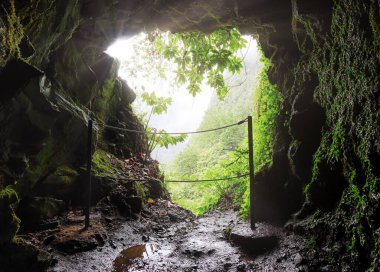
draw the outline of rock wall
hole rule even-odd
[[[339,0],[332,1],[280,0],[229,1],[225,0],[199,1],[146,0],[142,1],[62,0],[20,1],[10,0],[2,4],[7,12],[0,15],[0,81],[2,88],[0,96],[1,152],[0,184],[2,188],[11,184],[21,196],[29,195],[42,184],[51,184],[56,172],[69,168],[67,177],[76,176],[75,172],[84,162],[86,121],[91,112],[102,122],[133,128],[140,127],[129,106],[134,97],[132,90],[116,76],[117,64],[102,52],[117,38],[158,27],[163,30],[180,31],[200,30],[207,32],[219,27],[238,26],[243,33],[256,35],[266,56],[271,58],[273,65],[269,73],[271,81],[277,84],[285,99],[277,123],[273,160],[273,164],[256,175],[253,220],[283,224],[290,219],[289,228],[312,236],[311,245],[322,247],[327,245],[334,250],[325,253],[338,263],[342,269],[376,269],[379,265],[379,189],[380,133],[379,118],[380,2],[376,0],[355,1]],[[103,148],[120,157],[128,157],[143,150],[145,140],[131,135],[100,131],[98,135]]]
[[[14,237],[18,230],[36,230],[47,220],[53,219],[69,205],[80,205],[84,203],[85,192],[84,185],[86,178],[84,171],[86,160],[87,123],[90,117],[97,119],[93,145],[110,155],[125,159],[138,155],[146,150],[146,139],[139,135],[111,131],[107,131],[101,126],[102,122],[120,127],[141,130],[142,126],[133,113],[130,105],[135,98],[134,92],[117,75],[119,64],[103,52],[112,40],[101,37],[88,39],[84,30],[86,21],[83,13],[84,1],[11,1],[1,2],[0,23],[0,82],[1,86],[0,103],[0,150],[0,249],[12,248],[11,252],[1,252],[0,265],[11,268],[16,261],[21,267],[30,267],[31,271],[39,271],[49,263],[37,258],[40,254],[34,247],[26,244]],[[100,174],[95,164],[94,171],[94,200],[98,201],[108,194],[119,189],[117,180],[128,176],[116,177],[115,171],[105,178],[104,171]],[[147,192],[146,197],[150,197],[149,184],[137,185],[143,188],[139,192],[130,190],[119,199],[127,208],[129,199],[133,199],[132,211],[140,213],[145,187]],[[160,197],[164,192],[158,192]]]

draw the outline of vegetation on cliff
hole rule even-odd
[[[272,150],[274,138],[275,121],[279,111],[282,98],[276,87],[269,82],[267,72],[271,64],[269,60],[262,56],[259,70],[249,73],[250,81],[237,88],[230,91],[223,101],[216,101],[216,97],[207,112],[199,129],[222,126],[245,118],[249,115],[253,115],[254,151],[255,171],[259,171],[264,166],[268,167],[272,160]],[[248,150],[247,127],[243,125],[225,130],[196,136],[192,138],[188,146],[176,158],[174,162],[168,169],[165,177],[170,180],[215,179],[237,176],[248,172]],[[249,181],[247,177],[232,180],[191,184],[171,183],[165,184],[175,202],[191,210],[196,214],[202,214],[218,205],[234,205],[238,207],[245,218],[249,216]]]

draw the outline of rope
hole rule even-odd
[[[248,120],[246,119],[243,120],[233,124],[228,125],[221,127],[210,129],[198,131],[190,132],[151,132],[136,130],[124,128],[116,127],[105,124],[101,124],[105,127],[103,128],[107,128],[122,131],[137,133],[142,134],[161,135],[174,135],[191,134],[195,134],[209,132],[220,130],[235,126],[240,125],[246,122]]]
[[[188,180],[164,180],[164,182],[202,182],[219,181],[228,180],[241,178],[249,176],[249,174],[243,174],[245,175],[240,175],[233,177],[222,178],[216,179],[206,179]],[[138,179],[131,179],[127,178],[124,180],[133,181],[145,181],[149,179],[151,179],[158,180],[154,178]]]
[[[176,183],[185,182],[191,183],[192,182],[207,182],[220,181],[236,179],[243,177],[249,176],[249,173],[245,174],[232,177],[221,178],[217,179],[213,179],[195,180],[164,180],[164,182]],[[154,178],[138,179],[132,179],[127,178],[121,180],[134,181],[141,181],[139,182],[145,181],[151,179],[158,180]]]
[[[195,180],[165,180],[165,182],[175,183],[186,182],[190,182],[188,183],[195,182],[208,182],[219,181],[230,180],[239,178],[249,176],[249,174],[243,174],[245,175],[240,175],[232,177],[221,178],[217,179],[213,179]]]
[[[112,126],[102,123],[99,124],[105,128],[107,128],[122,131],[131,132],[140,134],[161,135],[171,135],[194,134],[210,132],[225,129],[231,127],[240,125],[244,123],[249,119],[247,118],[245,119],[240,121],[236,123],[216,128],[204,130],[189,132],[152,132],[123,128]],[[174,183],[186,182],[187,183],[203,182],[224,181],[229,180],[236,179],[249,176],[249,173],[245,174],[231,177],[220,178],[216,179],[191,180],[165,180],[165,182]],[[140,182],[145,181],[153,178],[148,178],[144,179],[127,179],[125,180],[132,181],[136,181]]]
[[[219,181],[228,180],[241,178],[249,176],[249,173],[247,173],[247,174],[235,176],[234,177],[230,177],[214,179],[208,179],[190,180],[165,180],[165,182],[202,182]]]

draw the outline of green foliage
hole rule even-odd
[[[156,81],[161,78],[165,79],[169,78],[166,76],[171,74],[171,66],[169,62],[165,59],[163,55],[158,52],[155,48],[154,42],[154,36],[158,34],[152,33],[149,35],[142,33],[138,34],[140,35],[135,36],[132,42],[132,48],[128,50],[133,50],[134,54],[126,60],[122,61],[121,66],[123,72],[125,72],[128,79],[128,84],[135,90],[139,92],[145,91],[146,87],[145,85],[140,86],[140,82],[133,82],[133,79],[142,78],[152,82]]]
[[[243,177],[231,180],[211,182],[187,183],[166,183],[167,188],[171,194],[174,202],[190,210],[197,215],[201,215],[220,204],[223,206],[223,200],[225,205],[230,205],[241,206],[243,202],[243,196],[247,188],[248,181],[247,177]],[[177,172],[166,178],[167,179],[180,179],[184,180],[191,179],[217,179],[245,174],[247,171],[248,156],[247,149],[243,147],[239,147],[236,151],[228,153],[227,159],[221,160],[215,165],[206,169],[202,176],[178,176]]]
[[[262,57],[262,68],[257,79],[258,84],[252,82],[233,92],[228,93],[223,102],[214,100],[205,115],[200,127],[202,129],[217,127],[243,119],[253,111],[254,157],[257,171],[265,165],[271,162],[275,123],[282,98],[275,86],[269,83],[267,72],[270,66],[270,61]],[[173,164],[169,169],[170,173],[166,178],[179,180],[198,179],[216,179],[246,174],[248,170],[248,144],[246,126],[239,126],[220,131],[203,134],[191,138],[189,145],[177,156]],[[241,208],[241,213],[244,217],[248,217],[249,211],[249,183],[248,176],[226,181],[193,183],[166,183],[167,187],[172,196],[173,201],[189,209],[196,214],[201,214],[218,205],[234,205]]]
[[[155,94],[155,92],[150,93],[146,92],[143,92],[141,95],[142,100],[143,100],[147,105],[152,107],[152,114],[159,114],[166,113],[169,105],[171,105],[172,101],[172,99],[171,98],[159,97]]]
[[[275,122],[280,110],[280,106],[283,100],[282,96],[275,85],[271,84],[267,75],[268,70],[271,66],[270,60],[262,56],[261,61],[263,68],[259,76],[259,81],[260,83],[256,91],[254,99],[253,124],[254,146],[254,158],[257,171],[258,170],[265,165],[272,163],[272,149],[275,133]]]
[[[237,29],[220,29],[208,34],[198,32],[174,33],[152,33],[147,36],[142,35],[140,43],[134,45],[136,53],[130,62],[137,63],[138,67],[126,67],[127,72],[133,77],[137,75],[136,70],[145,70],[148,78],[175,77],[176,84],[186,85],[189,92],[194,96],[201,91],[201,84],[205,81],[217,91],[207,112],[199,130],[219,127],[239,121],[252,114],[253,99],[258,113],[254,116],[255,152],[255,163],[260,167],[271,162],[271,151],[273,143],[275,121],[281,101],[281,97],[278,93],[276,87],[270,84],[266,74],[270,66],[269,60],[262,59],[264,67],[260,75],[260,84],[256,79],[259,71],[255,66],[251,68],[253,74],[233,78],[228,83],[237,88],[230,92],[223,74],[228,71],[233,75],[239,72],[243,66],[242,60],[236,53],[248,43]],[[247,173],[248,169],[247,133],[243,126],[197,135],[191,138],[189,146],[177,156],[174,163],[169,169],[166,178],[171,179],[211,179],[228,177]],[[200,214],[217,205],[221,199],[242,207],[243,214],[248,215],[248,182],[246,178],[240,178],[235,180],[212,183],[180,184],[176,183],[167,185],[174,201]],[[158,131],[148,126],[152,114],[161,114],[166,112],[171,100],[163,97],[158,97],[153,93],[149,94],[145,92],[145,86],[135,86],[143,90],[141,98],[145,104],[151,107],[150,114],[146,114],[141,117],[150,135],[149,150],[153,150],[156,146],[168,146],[184,140],[186,135],[174,137],[165,134],[161,135],[151,134]],[[253,91],[257,91],[254,100],[252,95]],[[217,97],[225,101],[217,101]]]
[[[149,93],[144,91],[141,95],[142,100],[147,106],[151,107],[150,114],[147,120],[145,114],[140,115],[139,117],[142,122],[146,124],[145,128],[148,133],[148,152],[150,153],[158,146],[167,148],[171,145],[175,145],[183,141],[187,138],[187,134],[182,134],[177,136],[173,136],[165,133],[167,132],[163,129],[159,130],[149,127],[150,118],[154,114],[159,115],[167,112],[169,106],[172,102],[171,98],[160,97],[155,94],[155,92]]]
[[[167,148],[171,145],[175,145],[181,142],[184,142],[187,137],[187,135],[186,134],[182,134],[178,136],[174,136],[166,134],[163,134],[159,135],[153,135],[151,139],[152,139],[152,143],[156,143],[156,145],[152,145],[151,150],[153,150],[156,146],[157,144],[159,147],[163,147]],[[162,133],[166,133],[166,131],[164,130],[160,130],[157,132]]]
[[[207,83],[216,90],[219,97],[223,97],[227,94],[228,90],[226,83],[223,77],[223,72],[228,71],[233,74],[240,71],[243,66],[242,59],[235,54],[246,45],[246,41],[238,30],[234,28],[232,29],[219,29],[209,34],[200,32],[172,33],[162,33],[157,31],[146,35],[141,35],[137,38],[139,42],[133,45],[136,53],[128,63],[123,63],[123,69],[131,78],[148,78],[153,81],[154,79],[165,78],[169,75],[175,77],[176,83],[182,85],[187,84],[187,88],[192,95],[195,95],[201,91],[201,85],[207,78]],[[156,132],[165,133],[165,130],[157,131],[149,126],[150,119],[153,114],[162,114],[167,112],[168,106],[172,102],[171,98],[158,97],[154,92],[145,92],[146,86],[133,86],[141,90],[141,101],[151,108],[150,113],[141,115],[140,119],[146,124],[146,128],[149,133],[149,145],[148,152],[150,152],[156,147],[166,147],[185,141],[186,135],[172,136],[165,134],[153,134]],[[142,75],[135,71],[143,71]],[[129,63],[133,63],[132,67]]]
[[[194,96],[201,91],[201,85],[204,79],[207,79],[207,83],[216,90],[219,97],[223,97],[227,94],[228,89],[223,77],[223,72],[227,70],[233,74],[240,71],[242,67],[242,60],[236,56],[236,52],[245,47],[246,41],[235,27],[231,29],[219,29],[209,34],[198,32],[174,33],[168,33],[168,35],[163,35],[157,32],[154,38],[155,48],[157,52],[176,64],[175,74],[177,83],[182,84],[187,84],[188,91]]]
[[[277,86],[270,83],[267,73],[271,66],[271,62],[262,55],[261,60],[263,67],[259,76],[259,85],[255,93],[254,99],[253,122],[253,136],[255,172],[258,172],[263,167],[272,163],[272,154],[275,135],[275,130],[276,120],[279,114],[282,101],[283,103],[283,98],[280,92],[278,91]],[[241,212],[243,216],[248,217],[249,213],[249,185],[246,183],[246,190],[243,197],[243,203],[241,207]],[[248,163],[248,158],[245,162]]]
[[[340,124],[337,124],[335,129],[331,132],[324,133],[322,137],[320,145],[318,149],[314,155],[313,160],[312,178],[311,183],[317,180],[319,172],[319,166],[325,159],[331,164],[338,163],[341,157],[342,157],[342,153],[344,148],[345,141],[344,134],[343,130]],[[305,189],[306,194],[308,194],[311,184],[308,184]]]
[[[173,164],[167,170],[172,173],[166,175],[166,179],[178,179],[183,180],[223,178],[240,174],[245,174],[247,170],[247,147],[238,147],[247,134],[245,125],[241,125],[219,131],[210,132],[193,136],[190,140],[189,144],[175,159]],[[167,187],[172,196],[173,201],[191,210],[196,214],[201,214],[216,206],[222,197],[236,205],[240,205],[246,182],[246,178],[241,178],[236,180],[212,182],[192,183],[167,183]],[[223,101],[219,101],[216,96],[213,97],[209,108],[206,112],[203,120],[199,128],[201,130],[223,126],[244,119],[252,110],[252,84],[248,84],[243,88],[234,90],[229,93]],[[247,86],[251,86],[250,90]],[[240,197],[236,196],[240,193]],[[231,152],[236,149],[236,152]]]
[[[177,157],[173,165],[173,171],[186,176],[193,176],[201,177],[209,168],[213,166],[221,159],[226,159],[228,151],[233,151],[246,136],[246,128],[242,125],[237,127],[233,127],[223,130],[215,131],[196,135],[191,138],[188,147],[183,150]],[[218,102],[216,97],[214,97],[210,107],[205,114],[205,116],[199,128],[201,130],[218,127],[233,123],[246,117],[252,109],[252,94],[242,92],[244,91],[239,91],[228,95],[223,102]],[[239,97],[239,102],[235,101],[234,97]],[[238,108],[242,111],[233,111]]]

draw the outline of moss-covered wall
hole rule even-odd
[[[335,1],[331,16],[331,27],[324,32],[319,20],[311,16],[299,15],[295,9],[295,37],[304,41],[299,44],[303,56],[293,73],[302,78],[311,77],[316,79],[315,88],[303,91],[313,93],[313,101],[323,108],[325,117],[317,150],[313,155],[312,170],[306,181],[305,192],[306,196],[305,213],[301,216],[307,218],[300,223],[296,224],[317,235],[321,246],[325,243],[334,249],[331,256],[341,256],[336,260],[343,270],[377,270],[380,264],[378,259],[379,247],[379,189],[380,173],[378,169],[380,162],[380,99],[380,87],[379,66],[380,62],[379,34],[378,30],[380,23],[379,1]],[[299,29],[303,29],[304,34],[301,39],[297,34]],[[302,87],[300,79],[294,83]],[[298,90],[294,88],[295,96]]]

